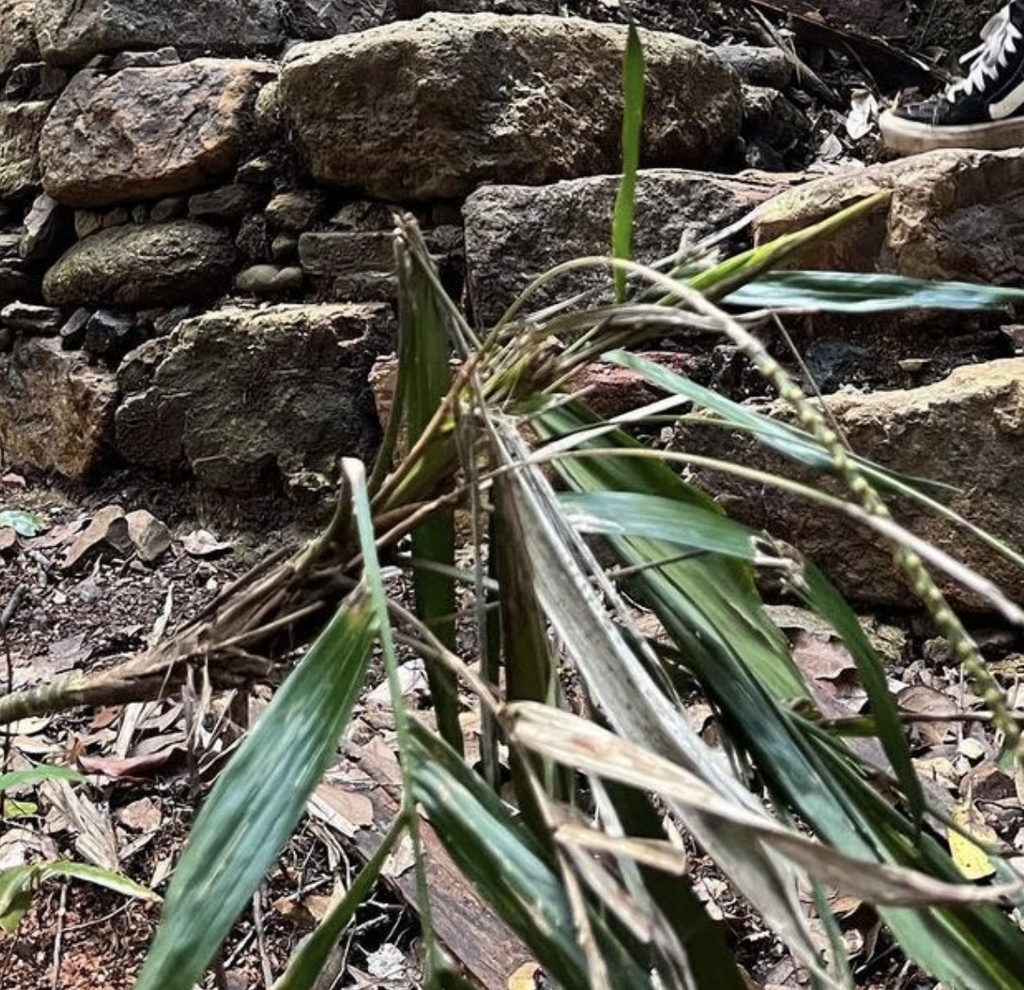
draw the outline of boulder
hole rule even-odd
[[[620,180],[617,175],[584,178],[540,187],[504,185],[482,187],[467,198],[464,209],[467,279],[474,317],[479,325],[492,325],[532,279],[555,265],[575,257],[610,253],[612,212]],[[738,179],[686,170],[650,170],[641,172],[637,184],[633,258],[648,263],[674,253],[684,236],[694,242],[738,219],[784,187],[784,178],[753,174]],[[612,285],[609,269],[579,270],[553,282],[536,295],[529,308],[536,308],[588,288]]]
[[[244,269],[236,275],[234,282],[235,293],[266,297],[293,297],[301,295],[304,282],[303,270],[297,266],[280,267],[276,265],[264,264],[257,264]]]
[[[924,387],[867,394],[841,393],[826,397],[827,409],[855,452],[898,472],[947,484],[952,488],[938,495],[950,508],[1018,549],[1024,546],[1024,517],[1020,510],[1020,482],[1024,475],[1024,359],[1014,358],[958,368],[942,381]],[[853,601],[872,606],[913,607],[912,595],[895,571],[890,552],[877,540],[839,515],[771,487],[700,469],[694,480],[715,494],[731,516],[780,536],[824,568]],[[1024,597],[1024,574],[944,520],[903,499],[893,505],[897,521],[997,582],[1017,601]],[[689,453],[711,456],[801,479],[840,494],[837,484],[795,469],[745,435],[709,426],[689,424],[677,428],[676,447]],[[943,585],[956,604],[976,609],[979,600],[946,580]],[[773,402],[766,411],[790,419],[788,408]]]
[[[22,196],[38,190],[40,181],[38,149],[40,134],[51,105],[46,100],[20,103],[0,102],[0,200]]]
[[[794,263],[796,267],[861,271],[883,270],[926,279],[964,279],[1016,285],[1024,281],[1024,243],[1017,234],[1024,223],[1024,151],[1019,149],[1003,152],[941,150],[814,180],[778,196],[758,213],[756,239],[763,241],[806,227],[879,190],[892,190],[889,206],[806,249]]]
[[[276,195],[267,203],[264,213],[268,224],[275,229],[296,233],[306,230],[312,225],[324,208],[324,196],[317,191],[288,191]]]
[[[162,197],[194,190],[232,172],[237,165],[258,88],[276,73],[271,65],[248,60],[198,59],[192,62],[155,68],[128,68],[109,76],[93,70],[79,72],[55,104],[39,141],[45,191],[62,203],[82,207],[106,206]]]
[[[197,222],[180,220],[142,226],[127,225],[106,229],[79,242],[63,255],[45,274],[43,290],[46,301],[56,305],[125,307],[170,306],[187,302],[209,301],[229,288],[235,249],[229,233]]]
[[[52,63],[82,65],[96,54],[174,46],[187,53],[239,54],[275,48],[282,43],[284,36],[280,4],[275,0],[35,0],[35,25],[40,49],[45,59]]]
[[[51,100],[57,97],[70,80],[70,74],[68,70],[41,62],[30,62],[15,66],[6,77],[2,89],[2,98],[13,102]]]
[[[0,0],[0,76],[5,75],[18,65],[38,61],[39,53],[33,21],[33,12],[37,0]]]
[[[389,273],[395,268],[394,237],[393,231],[326,231],[302,233],[298,239],[298,254],[303,270],[308,274],[315,277],[342,275],[355,271],[373,271]]]
[[[396,201],[463,197],[484,182],[537,184],[618,170],[621,159],[621,66],[627,32],[624,27],[555,17],[435,14],[293,48],[284,59],[279,96],[315,179],[359,188],[377,198]],[[668,33],[642,32],[648,72],[642,160],[646,166],[710,165],[737,137],[742,116],[739,77],[702,44]]]
[[[91,367],[81,354],[62,351],[59,339],[32,337],[18,342],[11,353],[0,355],[0,375],[5,385],[0,391],[0,436],[6,465],[21,470],[26,469],[57,473],[72,480],[82,480],[99,468],[110,451],[117,389],[113,374],[101,368]]]
[[[361,31],[380,25],[384,22],[388,7],[392,0],[288,0],[292,33],[308,40],[329,38],[339,34]]]
[[[19,243],[19,254],[26,262],[35,263],[43,261],[55,248],[70,225],[55,200],[43,193],[36,197],[26,215],[24,222],[24,230]]]
[[[293,478],[311,473],[332,476],[338,455],[369,456],[380,434],[366,377],[376,356],[394,347],[395,321],[389,305],[316,304],[221,309],[180,323],[166,343],[166,350],[141,390],[126,397],[116,414],[117,448],[128,463],[163,470],[190,468],[204,491],[243,498],[280,495]],[[156,341],[142,346],[151,350]]]
[[[16,301],[0,307],[0,326],[16,331],[27,336],[56,336],[63,322],[60,310],[53,307],[43,306]]]

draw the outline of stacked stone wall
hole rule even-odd
[[[88,481],[124,465],[196,480],[205,495],[240,504],[253,497],[301,496],[329,488],[338,454],[370,456],[380,431],[367,383],[371,364],[395,345],[392,210],[414,212],[451,290],[458,298],[465,280],[462,205],[467,196],[486,183],[547,183],[616,171],[619,155],[619,75],[625,29],[551,15],[556,4],[430,4],[456,11],[421,14],[416,5],[359,0],[0,0],[0,439],[7,465]],[[727,59],[679,35],[646,35],[649,70],[647,165],[707,167],[734,151],[741,128],[741,81]],[[775,56],[748,71],[751,78],[780,71]]]
[[[381,430],[370,381],[385,382],[396,333],[391,233],[396,209],[416,216],[448,288],[480,327],[491,325],[536,275],[569,258],[607,252],[619,163],[620,75],[626,28],[556,15],[562,5],[534,0],[0,0],[0,454],[4,467],[90,482],[125,468],[189,482],[204,505],[237,517],[272,505],[287,513],[328,502],[341,454],[372,458]],[[647,97],[634,243],[638,259],[652,262],[758,211],[757,221],[730,249],[806,226],[867,194],[888,189],[889,203],[864,223],[801,257],[800,265],[1024,285],[1024,154],[947,151],[868,168],[827,166],[833,176],[787,174],[787,154],[811,135],[789,59],[779,49],[705,45],[675,33],[646,32]],[[1024,546],[1022,426],[1024,334],[1011,318],[915,313],[890,317],[813,315],[789,326],[817,383],[830,392],[853,386],[865,394],[830,398],[836,417],[869,457],[959,487],[953,506]],[[837,543],[833,524],[788,501],[706,477],[737,515],[829,558],[833,574],[853,597],[899,602],[899,583],[880,581],[859,536]],[[743,396],[754,377],[726,343],[691,339],[653,342],[671,366]],[[583,382],[604,414],[651,393],[612,370],[595,368]],[[758,462],[745,437],[685,428],[677,436],[687,448]],[[939,527],[927,535],[1023,594],[1019,578]],[[608,275],[581,274],[536,298],[537,306],[582,289],[608,290]],[[574,6],[607,14],[611,6],[582,0]],[[781,337],[771,342],[781,359],[793,361]]]

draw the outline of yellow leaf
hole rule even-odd
[[[534,962],[527,962],[520,966],[510,975],[507,986],[509,990],[535,990],[538,985],[538,977],[541,973],[539,965]]]
[[[964,877],[970,880],[977,880],[991,876],[995,871],[995,867],[984,849],[960,832],[952,828],[947,828],[947,835],[952,858]],[[993,829],[987,825],[970,799],[956,803],[951,814],[953,822],[970,835],[986,843],[995,843],[999,840]]]

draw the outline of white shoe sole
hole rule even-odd
[[[910,121],[896,115],[891,111],[884,111],[879,118],[879,125],[886,147],[900,154],[913,154],[938,149],[962,148],[984,150],[1004,150],[1024,145],[1024,117],[1020,117],[971,125],[945,126],[934,126]]]

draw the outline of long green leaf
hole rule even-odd
[[[416,802],[422,806],[446,850],[473,885],[528,946],[544,969],[567,990],[588,990],[585,957],[577,941],[573,914],[566,893],[533,837],[515,821],[507,806],[440,740],[430,735],[420,724],[414,722],[414,790]],[[601,948],[616,959],[616,985],[624,990],[651,990],[646,974],[614,947],[611,936],[605,932]]]
[[[41,765],[20,771],[16,771],[0,775],[0,793],[7,791],[40,783],[50,780],[64,780],[72,783],[81,782],[85,779],[82,774],[68,767]]]
[[[374,636],[373,614],[364,588],[352,593],[313,646],[277,692],[271,704],[219,778],[196,821],[170,886],[159,928],[135,990],[191,990],[301,818],[308,799],[335,752],[338,741],[361,690]]]
[[[68,860],[54,860],[0,869],[0,929],[10,932],[14,931],[30,906],[33,893],[50,878],[61,877],[79,879],[127,896],[148,900],[160,900],[153,892],[120,873],[92,865]]]
[[[751,561],[757,558],[757,532],[715,513],[671,499],[638,492],[598,492],[561,494],[560,502],[566,508],[570,521],[582,532],[650,538]],[[805,564],[802,580],[796,584],[809,606],[833,625],[851,652],[866,690],[880,740],[917,821],[924,815],[924,798],[920,783],[912,765],[910,751],[894,699],[888,689],[884,668],[848,605],[815,566]]]
[[[756,279],[771,269],[779,267],[783,262],[813,244],[828,238],[845,226],[855,222],[889,202],[892,192],[885,190],[873,194],[860,201],[809,227],[789,233],[730,258],[690,278],[687,284],[712,300],[721,299],[733,293],[741,286]]]
[[[505,694],[508,699],[558,703],[557,660],[532,583],[530,574],[521,567],[516,547],[522,545],[525,535],[519,530],[520,521],[509,502],[516,497],[506,478],[499,476],[494,483],[493,544],[490,551],[494,557],[500,588],[498,601],[501,620],[501,643],[506,677]],[[509,754],[512,781],[522,816],[537,836],[543,838],[547,832],[533,789],[529,768],[524,765],[517,750]],[[548,780],[551,796],[563,798],[568,793],[569,781],[551,775]]]
[[[632,240],[637,174],[639,168],[644,96],[644,57],[638,33],[634,25],[629,24],[623,69],[622,177],[617,194],[613,216],[612,245],[614,257],[629,260],[632,255]],[[626,298],[627,284],[626,271],[616,268],[614,275],[616,300],[621,303]]]
[[[568,519],[578,531],[590,534],[644,536],[676,543],[684,547],[725,555],[750,562],[757,556],[756,531],[717,512],[662,496],[638,492],[608,491],[562,493],[558,497]]]
[[[402,373],[405,377],[402,395],[408,443],[412,448],[432,425],[451,383],[449,328],[444,303],[429,272],[422,269],[413,258],[399,251],[399,258],[406,262],[399,267],[399,313]],[[412,535],[414,589],[418,613],[447,648],[454,648],[456,595],[454,580],[447,574],[415,565],[417,560],[437,563],[449,568],[454,565],[454,516],[450,509],[438,512],[416,528]],[[461,752],[462,744],[457,686],[449,672],[432,664],[426,671],[439,728],[446,740]],[[420,470],[427,474],[437,471],[451,454],[445,444],[432,444],[425,449]]]
[[[603,356],[608,362],[634,371],[664,391],[682,396],[715,413],[730,427],[745,430],[769,447],[790,460],[817,471],[831,472],[833,468],[830,457],[822,445],[809,433],[790,424],[769,417],[640,356],[616,349]],[[950,486],[923,479],[907,477],[880,467],[855,454],[849,455],[873,484],[885,490],[896,489],[906,495],[910,489],[949,491]]]
[[[806,563],[802,579],[797,589],[810,608],[832,625],[853,657],[873,715],[878,736],[900,785],[906,796],[915,822],[921,824],[925,809],[925,796],[912,762],[910,748],[895,700],[889,690],[884,666],[852,610],[836,589],[816,566]]]
[[[400,819],[394,823],[375,853],[366,863],[341,899],[329,909],[315,930],[301,944],[290,961],[285,973],[274,982],[273,990],[309,990],[316,986],[318,977],[344,931],[365,899],[369,896],[389,856],[406,829],[405,821]]]
[[[1007,307],[1024,303],[1024,289],[953,281],[936,282],[883,273],[816,271],[785,271],[767,273],[729,293],[723,301],[730,305],[754,308],[786,308],[847,314],[865,314],[906,309],[980,310]]]
[[[748,600],[738,608],[730,607],[733,589],[719,583],[704,557],[653,567],[671,556],[671,545],[649,539],[613,537],[611,541],[624,565],[635,569],[635,593],[655,611],[690,668],[721,709],[723,730],[750,753],[777,800],[794,808],[822,838],[851,856],[914,867],[951,882],[959,880],[946,852],[890,801],[867,784],[870,772],[849,750],[791,709],[782,683],[773,675],[773,664],[790,669],[776,642],[752,634]],[[976,906],[969,908],[937,908],[917,912],[888,906],[879,910],[909,956],[952,987],[974,990],[1006,990],[1024,987],[1024,947],[1024,940],[995,908]],[[607,451],[610,440],[629,446],[629,439],[607,433],[601,437],[602,458],[560,459],[555,463],[564,479],[574,488],[585,491],[625,487],[629,470]],[[530,421],[542,437],[563,437],[584,431],[591,421],[568,403]],[[682,502],[693,500],[681,479],[676,479]],[[633,480],[636,491],[650,490],[639,473]],[[672,495],[667,484],[660,494]]]

